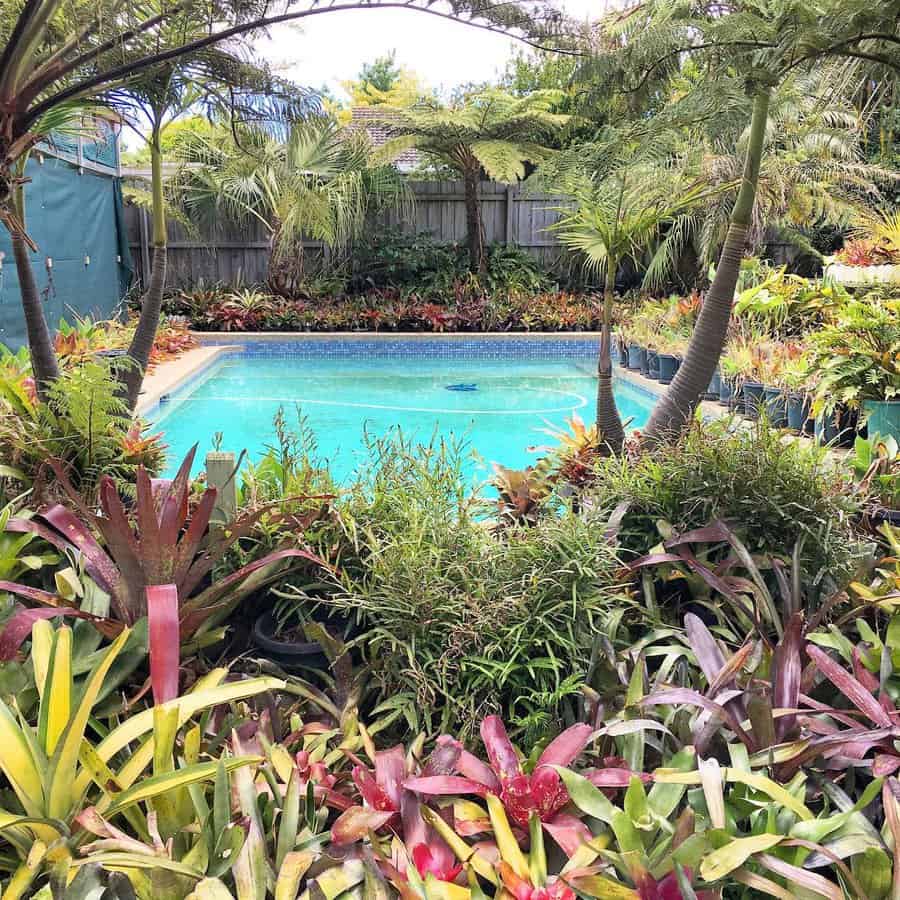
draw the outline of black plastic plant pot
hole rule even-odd
[[[814,432],[816,442],[820,444],[832,444],[839,447],[851,447],[855,439],[859,422],[859,416],[858,411],[839,406],[829,417],[820,416],[816,417]]]
[[[318,642],[300,641],[279,636],[276,618],[271,611],[257,618],[252,629],[252,639],[257,648],[263,652],[267,658],[286,670],[317,669],[326,671],[329,667],[329,661]]]
[[[648,378],[658,381],[660,372],[659,363],[659,356],[657,351],[649,349],[647,351],[648,373]]]
[[[621,338],[617,337],[616,339],[615,346],[619,364],[623,367],[627,368],[628,364],[628,344]]]
[[[789,393],[786,398],[786,409],[787,427],[792,430],[798,433],[802,433],[806,430],[810,412],[810,403],[808,395],[801,393]]]
[[[646,349],[636,344],[629,344],[628,349],[628,361],[627,368],[631,370],[639,371],[645,367]]]
[[[643,377],[649,378],[650,373],[649,362],[649,356],[652,351],[648,348],[643,348],[643,355],[641,361],[641,367],[640,372]]]
[[[762,383],[751,381],[745,381],[742,387],[742,391],[744,414],[749,418],[754,419],[758,418],[760,410],[764,402],[764,387]]]
[[[670,384],[681,363],[680,359],[671,354],[663,353],[658,353],[659,363],[659,380],[661,384]]]
[[[876,527],[886,523],[894,527],[900,526],[900,509],[893,509],[881,507],[871,512],[870,517],[873,523]]]
[[[717,368],[712,376],[707,391],[703,394],[703,399],[711,401],[714,400],[719,400],[721,388],[721,377]]]
[[[838,439],[838,446],[847,448],[851,448],[860,429],[860,414],[858,409],[851,409],[844,407],[840,407],[838,414],[838,426],[839,430]]]
[[[764,401],[766,414],[772,426],[778,428],[786,428],[788,423],[787,420],[787,398],[780,388],[767,386],[764,389]]]
[[[819,415],[815,421],[814,432],[816,443],[823,445],[835,442],[840,432],[839,426],[835,420],[835,416],[829,416]]]

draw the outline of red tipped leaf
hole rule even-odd
[[[151,586],[146,589],[146,597],[149,627],[149,647],[151,680],[155,704],[161,704],[178,697],[180,650],[180,639],[178,597],[177,588],[172,584]]]
[[[501,781],[521,774],[521,765],[515,750],[509,738],[502,720],[497,716],[488,716],[482,722],[480,730],[482,739],[489,757],[491,765]]]
[[[573,762],[584,749],[590,741],[593,730],[588,724],[577,724],[568,728],[555,738],[544,750],[537,762],[537,766],[550,765],[556,765],[567,767]]]

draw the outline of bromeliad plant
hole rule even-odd
[[[97,726],[96,703],[130,636],[126,628],[100,657],[79,691],[75,691],[72,630],[65,626],[55,629],[46,621],[37,621],[32,632],[32,657],[40,700],[35,721],[29,721],[0,700],[0,766],[10,786],[0,818],[0,833],[19,863],[3,896],[17,899],[47,870],[55,883],[64,885],[77,861],[86,811],[91,807],[107,821],[120,820],[148,842],[155,824],[134,814],[142,803],[164,804],[179,790],[214,777],[218,764],[191,757],[178,767],[170,761],[177,731],[198,712],[283,686],[274,678],[257,678],[223,684],[226,670],[215,670],[196,683],[192,692],[156,708],[135,713],[108,730]],[[254,757],[233,757],[219,764],[229,771],[251,763]],[[97,743],[90,734],[96,730],[104,736]],[[153,775],[144,774],[152,765]]]
[[[404,785],[407,789],[430,796],[440,796],[468,794],[495,799],[518,828],[527,830],[532,816],[536,816],[540,827],[548,832],[570,857],[582,843],[590,838],[590,833],[580,820],[563,811],[570,800],[555,767],[571,765],[591,741],[593,729],[587,724],[574,725],[564,731],[547,746],[536,761],[530,773],[526,772],[499,716],[489,716],[481,723],[481,736],[490,761],[488,765],[460,747],[454,757],[448,760],[448,774],[432,776],[425,775],[406,780]],[[627,770],[617,770],[615,775],[620,778],[628,775]],[[448,744],[452,739],[446,736],[442,739]]]
[[[877,433],[867,438],[857,437],[854,443],[854,450],[850,463],[856,480],[863,492],[871,498],[880,508],[892,510],[900,509],[900,448],[896,439],[890,435],[883,437]]]
[[[195,505],[191,502],[190,473],[197,447],[191,449],[172,482],[153,481],[143,468],[138,468],[135,507],[127,509],[110,478],[104,476],[100,482],[99,514],[89,507],[57,462],[51,464],[74,509],[59,504],[28,520],[13,520],[6,525],[9,530],[38,534],[53,545],[80,558],[89,577],[110,597],[110,616],[129,627],[148,614],[147,588],[171,585],[177,590],[178,620],[182,642],[222,621],[244,598],[263,587],[284,571],[284,565],[302,558],[319,565],[320,559],[309,552],[294,548],[281,549],[262,557],[205,587],[205,580],[234,544],[249,533],[266,513],[264,508],[242,516],[220,528],[209,527],[218,492],[208,487]],[[59,597],[11,583],[1,583],[0,588],[49,606],[62,605]]]

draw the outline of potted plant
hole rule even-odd
[[[734,355],[733,348],[730,344],[720,359],[719,368],[720,372],[719,393],[719,403],[730,409],[735,409],[739,401],[742,374],[740,360]]]
[[[736,409],[742,408],[744,400],[744,386],[754,369],[754,355],[752,341],[744,336],[738,336],[731,340],[720,360],[721,379],[720,392],[720,402],[726,402],[729,408]],[[723,401],[723,390],[727,396]]]
[[[626,368],[628,367],[629,326],[623,322],[619,327],[617,333],[616,348],[618,355],[618,361],[621,367]]]
[[[886,521],[894,525],[900,525],[900,447],[897,440],[891,436],[883,437],[877,433],[868,438],[857,437],[854,444],[854,452],[851,458],[851,466],[860,485],[871,498],[873,506],[870,516],[878,523]]]
[[[760,344],[749,346],[749,363],[745,366],[741,389],[744,415],[749,418],[757,419],[764,405],[765,395],[765,386],[762,379],[762,374],[766,364],[766,355]]]
[[[811,406],[809,361],[804,354],[785,362],[780,374],[780,383],[786,399],[786,411],[787,427],[795,432],[800,433],[807,431],[811,428],[810,416]]]
[[[760,368],[760,373],[764,386],[764,404],[768,420],[774,427],[781,428],[788,427],[788,371],[796,358],[802,354],[802,347],[794,342],[774,342],[765,349]]]
[[[647,353],[648,371],[648,377],[653,380],[659,380],[660,376],[660,372],[659,355],[658,350],[654,347],[648,347]]]
[[[627,369],[635,371],[639,371],[643,369],[646,363],[646,349],[634,342],[630,342],[628,346],[628,362]]]
[[[252,633],[253,644],[264,653],[266,658],[274,662],[287,671],[326,670],[330,669],[330,661],[324,644],[337,633],[343,634],[347,626],[347,620],[333,616],[320,622],[316,621],[307,622],[293,615],[294,610],[281,611],[274,609],[258,617],[253,624]]]
[[[848,284],[865,285],[884,283],[900,284],[900,211],[874,211],[863,215],[852,239],[831,259],[825,269],[826,274],[838,281]]]
[[[717,366],[712,376],[707,391],[703,394],[703,399],[712,401],[719,399],[721,387],[721,376],[719,367]]]
[[[817,384],[813,407],[816,417],[833,418],[836,410],[843,407],[851,414],[859,414],[872,432],[900,439],[900,299],[884,297],[879,291],[871,291],[865,296],[848,301],[835,320],[811,336],[811,366],[816,373]]]
[[[681,358],[687,343],[680,337],[667,328],[660,329],[658,338],[659,380],[661,384],[670,384],[680,366]]]

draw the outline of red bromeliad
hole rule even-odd
[[[402,747],[398,745],[388,750],[375,753],[374,772],[359,763],[352,769],[352,778],[364,804],[349,807],[332,825],[332,841],[339,845],[353,843],[370,831],[375,831],[386,826],[397,826],[400,818],[402,783],[406,775],[406,757]]]
[[[420,863],[414,859],[418,846],[424,846],[429,853],[430,864],[447,874],[455,864],[455,858],[450,850],[423,821],[418,800],[411,792],[405,789],[404,783],[410,773],[406,753],[400,744],[388,750],[374,752],[374,770],[370,770],[355,757],[350,756],[356,764],[352,771],[352,777],[363,803],[347,808],[332,826],[332,840],[338,844],[352,843],[370,831],[389,828],[403,835],[418,869]],[[424,777],[444,777],[449,773],[462,750],[461,744],[443,736],[421,770]],[[421,849],[418,856],[424,864],[426,857]]]
[[[412,858],[418,872],[422,879],[432,874],[438,881],[454,882],[462,870],[462,864],[457,862],[455,857],[448,847],[442,842],[435,841],[431,844],[417,844],[412,849]]]
[[[224,620],[243,598],[265,586],[300,558],[317,565],[327,565],[310,552],[292,547],[279,549],[207,585],[214,567],[222,561],[237,541],[249,535],[263,516],[277,517],[268,507],[243,513],[224,527],[210,527],[217,495],[215,488],[207,488],[196,506],[191,506],[191,471],[197,445],[188,452],[173,481],[152,479],[142,466],[137,469],[135,502],[125,505],[109,475],[100,478],[99,511],[82,497],[71,483],[59,460],[49,460],[60,486],[70,499],[71,508],[58,503],[30,519],[11,519],[6,526],[9,531],[34,533],[56,547],[79,557],[92,580],[110,596],[110,614],[115,623],[131,626],[147,614],[146,588],[159,585],[174,585],[178,591],[181,639],[188,640],[200,627]],[[63,599],[13,583],[3,582],[1,589],[44,605],[71,606]]]
[[[562,811],[570,799],[554,766],[569,766],[590,742],[592,728],[585,724],[574,725],[564,731],[546,747],[530,775],[524,772],[518,756],[499,717],[490,715],[481,724],[481,734],[490,762],[489,766],[460,747],[450,774],[408,778],[404,785],[407,789],[431,796],[447,796],[463,794],[498,795],[512,823],[527,830],[531,813],[536,813],[544,828],[569,856],[584,842],[591,839],[591,832],[578,818]],[[446,736],[442,739],[447,747],[452,739]]]
[[[635,875],[635,882],[639,900],[684,900],[685,895],[678,880],[677,874],[673,871],[657,882],[648,872],[644,871]],[[719,900],[720,896],[718,891],[709,891],[697,890],[693,892],[697,900]],[[690,886],[692,879],[692,873],[690,869],[684,868],[685,882]]]
[[[529,881],[517,875],[509,864],[501,862],[498,868],[503,885],[515,900],[576,900],[576,893],[560,879],[551,880],[546,886],[536,887]]]

